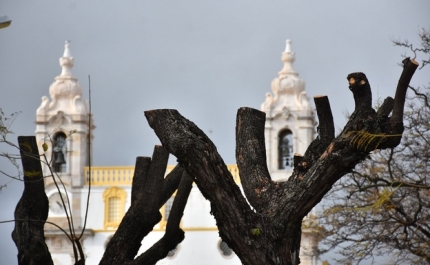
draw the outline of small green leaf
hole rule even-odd
[[[42,146],[44,151],[46,152],[48,149],[48,145],[45,143],[43,143]]]
[[[260,236],[261,234],[261,230],[258,228],[253,228],[252,230],[252,234],[256,236]]]

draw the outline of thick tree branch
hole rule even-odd
[[[132,182],[131,197],[131,204],[134,204],[135,202],[140,200],[142,195],[142,190],[144,189],[147,179],[147,175],[149,168],[151,164],[151,158],[149,157],[138,157],[136,158],[135,169],[134,174]]]
[[[16,207],[14,215],[16,220],[22,220],[15,222],[15,227],[12,233],[12,237],[18,249],[18,265],[45,264],[53,264],[50,253],[45,242],[44,231],[44,224],[48,216],[48,208],[49,204],[45,192],[43,176],[37,144],[35,136],[20,136],[18,139],[24,174],[24,190],[21,198]]]
[[[180,181],[180,182],[177,194],[175,197],[167,222],[166,231],[165,235],[156,243],[150,248],[138,257],[133,261],[125,264],[130,265],[141,265],[146,264],[150,265],[154,264],[158,261],[166,257],[169,251],[173,250],[184,238],[184,231],[180,228],[180,224],[183,214],[192,186],[192,180],[190,176],[184,171]]]
[[[251,242],[252,229],[258,227],[263,228],[264,218],[256,216],[249,206],[217,151],[215,146],[205,134],[193,123],[189,121],[182,116],[175,110],[153,110],[144,112],[148,122],[155,132],[164,146],[174,155],[175,155],[195,181],[203,195],[211,202],[211,212],[216,218],[221,237],[234,250],[244,264],[253,264],[257,263],[264,264],[265,256],[255,254],[250,256],[245,246]],[[267,256],[271,251],[267,250]]]
[[[403,117],[404,108],[406,93],[413,75],[419,64],[414,60],[409,59],[411,58],[406,58],[402,61],[403,65],[403,71],[399,79],[394,100],[393,113],[391,118],[391,122],[394,126],[399,123],[403,124]],[[396,132],[402,134],[403,130],[402,128],[401,132]],[[396,130],[396,127],[392,129]]]
[[[317,138],[313,140],[305,152],[304,156],[297,154],[294,155],[294,165],[293,178],[302,179],[310,167],[316,162],[332,141],[335,136],[335,132],[333,118],[329,101],[327,96],[315,96],[314,99],[315,104],[319,122],[318,129],[317,127],[318,134]]]
[[[160,194],[162,189],[162,183],[168,160],[168,152],[161,146],[154,147],[153,159],[148,167],[149,158],[138,157],[136,161],[135,175],[132,183],[139,186],[132,188],[132,193],[134,200],[119,226],[116,232],[108,244],[105,252],[100,264],[113,264],[111,265],[121,264],[134,259],[141,245],[142,240],[153,228],[161,219],[161,215],[159,211]]]
[[[183,117],[175,110],[153,110],[144,112],[149,123],[167,150],[177,157],[179,162],[183,164],[187,171],[192,177],[203,193],[208,199],[218,201],[221,199],[216,196],[221,196],[228,199],[229,202],[214,210],[226,215],[233,214],[236,210],[236,206],[250,211],[250,209],[222,159],[219,155],[214,145],[206,135],[194,124]]]
[[[161,193],[163,186],[164,175],[165,175],[169,154],[167,150],[163,146],[155,146],[151,164],[149,168],[147,180],[145,187],[144,194],[142,200],[146,201],[146,206],[143,210],[146,214],[150,214],[158,211],[160,207],[159,203],[161,197]]]
[[[257,212],[262,212],[266,206],[271,197],[270,195],[273,191],[271,186],[273,185],[267,166],[266,151],[264,137],[265,113],[249,108],[240,108],[237,113],[236,130],[236,158],[242,185],[247,199]]]
[[[388,120],[386,124],[382,124],[381,129],[383,133],[393,136],[386,139],[381,140],[381,148],[384,148],[392,146],[396,146],[400,143],[401,139],[401,135],[404,129],[403,122],[404,107],[405,103],[406,93],[413,75],[418,67],[418,63],[416,61],[409,58],[406,58],[402,61],[403,65],[403,70],[398,82],[395,96],[393,105],[392,116]],[[382,119],[381,122],[385,123],[385,119]]]
[[[314,96],[314,100],[317,112],[319,122],[318,129],[319,138],[321,143],[321,148],[325,150],[335,137],[335,130],[334,126],[333,117],[328,97],[326,96]]]
[[[359,110],[362,111],[366,111],[372,109],[372,95],[369,82],[368,82],[367,78],[364,73],[359,72],[354,73],[350,73],[347,77],[349,84],[349,88],[352,92],[354,97],[355,105],[355,111]]]
[[[391,97],[387,97],[382,104],[378,109],[377,113],[378,117],[388,117],[388,116],[391,112],[393,110],[394,104],[394,99]]]
[[[180,163],[175,166],[175,167],[165,178],[163,182],[163,188],[161,194],[159,206],[160,207],[166,203],[169,198],[171,198],[172,194],[177,190],[179,185],[181,181],[184,170]]]

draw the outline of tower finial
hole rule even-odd
[[[291,43],[292,43],[290,39],[288,39],[287,38],[286,43],[285,53],[290,53],[292,52],[291,47]]]
[[[65,49],[63,55],[60,59],[60,66],[62,67],[62,71],[60,75],[61,76],[72,76],[71,70],[74,64],[74,61],[70,51],[70,42],[68,39],[65,43]]]
[[[70,49],[69,45],[70,47],[70,42],[71,41],[67,40],[65,42],[65,49],[63,55],[63,57],[72,57],[71,54]]]
[[[286,46],[285,50],[282,55],[282,61],[284,62],[284,66],[282,70],[279,73],[280,77],[282,77],[286,76],[290,74],[294,75],[298,75],[298,74],[293,67],[293,64],[295,60],[295,54],[296,53],[292,52],[291,45],[291,40],[287,39],[286,42]]]

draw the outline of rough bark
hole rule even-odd
[[[18,265],[48,265],[53,264],[50,253],[45,242],[44,231],[44,225],[48,215],[48,200],[45,191],[42,170],[36,140],[34,136],[20,136],[18,139],[24,174],[24,190],[21,198],[16,207],[14,215],[16,220],[14,229],[12,233],[12,237],[18,249]]]
[[[267,166],[266,151],[264,141],[264,135],[265,113],[249,108],[240,108],[238,111],[236,125],[236,154],[237,164],[241,174],[241,181],[247,200],[258,213],[262,212],[267,205],[272,191],[273,185]]]
[[[184,238],[182,229],[180,230],[179,225],[175,226],[180,220],[190,191],[187,185],[191,186],[191,184],[185,180],[182,181],[178,193],[179,198],[176,206],[172,205],[172,210],[176,213],[172,217],[173,226],[169,225],[170,219],[168,221],[169,235],[165,237],[169,238],[169,244],[160,244],[155,247],[156,254],[148,255],[143,253],[143,258],[139,257],[135,259],[144,237],[151,232],[153,228],[161,219],[161,215],[159,209],[171,196],[178,186],[184,171],[179,164],[168,176],[164,179],[169,153],[161,146],[155,146],[154,153],[152,159],[148,157],[137,157],[132,189],[132,201],[131,205],[120,224],[116,232],[108,244],[104,256],[99,264],[153,264],[160,259],[164,258],[170,250],[174,249]],[[178,222],[174,217],[179,218]]]
[[[294,171],[292,176],[285,182],[275,183],[270,179],[265,161],[264,134],[264,113],[243,107],[238,111],[237,126],[237,148],[236,152],[241,181],[246,195],[253,209],[248,205],[210,139],[193,123],[184,118],[175,110],[155,110],[145,112],[145,116],[164,146],[170,152],[175,155],[195,181],[204,196],[211,202],[212,212],[216,220],[222,239],[233,249],[244,264],[299,264],[301,222],[304,217],[322,198],[336,181],[349,172],[372,151],[378,148],[387,148],[396,146],[399,142],[403,131],[402,111],[397,110],[397,117],[390,122],[390,126],[386,126],[386,121],[381,123],[380,116],[371,108],[372,101],[371,88],[366,76],[362,73],[351,73],[347,78],[354,97],[356,107],[349,121],[340,135],[334,139],[334,129],[332,125],[332,117],[328,101],[323,97],[316,104],[321,127],[319,137],[312,143],[303,157],[296,155],[294,161],[295,166],[306,162],[306,166]],[[408,86],[413,73],[417,67],[416,63],[408,59],[404,61],[404,69],[400,79],[395,101],[402,101],[402,96]],[[399,103],[394,103],[394,109],[404,107]]]
[[[166,227],[166,232],[163,237],[150,248],[138,257],[133,261],[125,264],[128,265],[154,264],[158,261],[166,257],[169,251],[174,249],[184,238],[184,231],[180,227],[180,222],[182,218],[183,214],[192,186],[192,181],[185,171],[181,178],[177,194],[175,197]]]
[[[260,252],[278,252],[278,250],[270,250],[270,246],[274,247],[274,242],[270,242],[269,238],[262,232],[258,233],[253,231],[263,231],[266,221],[269,228],[268,220],[255,214],[245,200],[222,159],[217,152],[215,146],[203,132],[191,122],[182,117],[176,110],[157,110],[145,112],[149,123],[156,133],[165,147],[183,164],[187,172],[192,176],[202,193],[211,203],[211,212],[215,216],[221,237],[236,253],[241,259],[244,264],[276,264],[266,262],[265,256]],[[250,251],[258,246],[260,253]]]
[[[293,162],[294,162],[294,176],[299,179],[302,179],[305,174],[310,167],[312,165],[316,162],[332,141],[335,137],[335,132],[333,118],[329,101],[327,96],[315,96],[314,99],[315,104],[319,122],[317,129],[318,133],[317,138],[310,144],[303,157],[299,154],[295,154]]]

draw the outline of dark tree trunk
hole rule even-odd
[[[45,192],[43,176],[38,149],[35,136],[19,136],[18,140],[22,162],[24,175],[24,190],[22,196],[17,205],[14,213],[15,219],[15,227],[12,233],[12,237],[18,249],[18,265],[48,265],[53,264],[50,253],[45,242],[44,231],[44,225],[48,216],[49,204]]]

